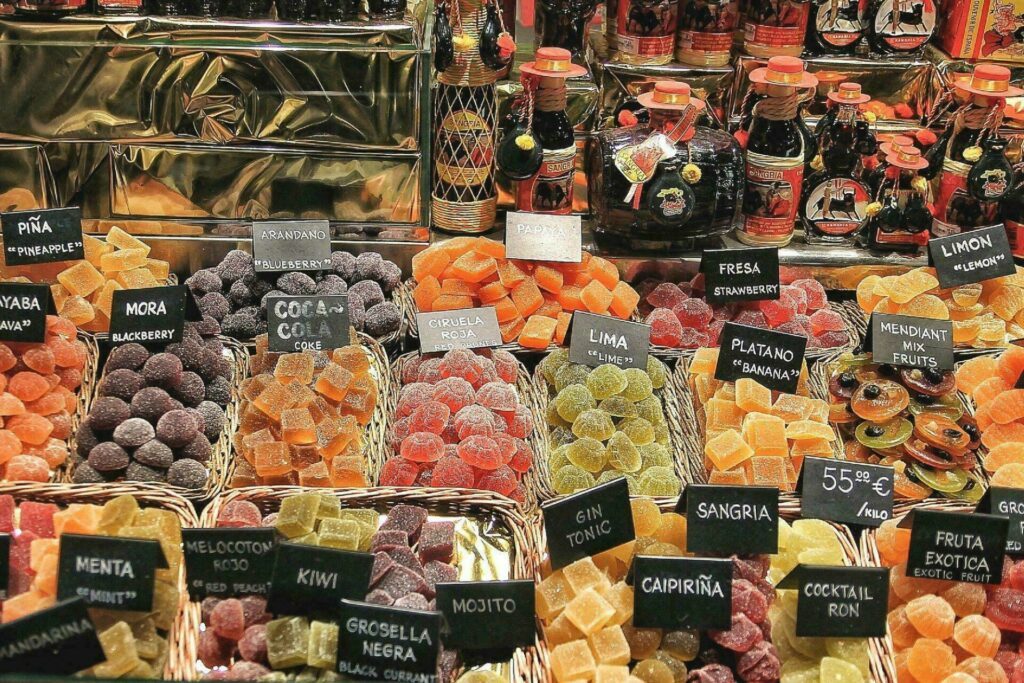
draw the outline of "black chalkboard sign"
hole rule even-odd
[[[273,561],[276,548],[276,531],[272,528],[198,528],[182,530],[184,555],[189,594],[196,598],[203,598],[208,596],[235,597],[246,595],[264,595],[268,594],[273,572]]]
[[[436,683],[442,615],[438,612],[426,612],[375,605],[345,600],[337,613],[340,630],[338,642],[337,672],[348,678],[360,680],[415,681],[419,683]]]
[[[997,584],[1001,582],[1009,522],[1007,517],[987,514],[950,512],[915,509],[899,525],[911,525],[910,549],[907,565],[907,575],[914,578],[924,578],[985,584]]]
[[[694,629],[729,629],[731,621],[733,562],[729,559],[704,559],[700,558],[637,556],[633,562],[634,614],[633,625],[639,628]]]
[[[82,234],[82,213],[78,207],[0,213],[0,220],[4,241],[4,256],[6,265],[11,266],[27,265],[84,259],[84,242]]]
[[[725,322],[721,335],[719,359],[716,366],[715,379],[733,382],[741,378],[750,378],[773,390],[789,393],[795,393],[804,362],[807,338],[800,336],[729,322]]]
[[[691,484],[686,486],[677,505],[677,511],[687,516],[687,551],[700,554],[774,554],[778,551],[779,490],[773,487],[706,485]]]
[[[935,268],[940,287],[950,288],[982,281],[1015,273],[1015,263],[1005,228],[1002,224],[972,230],[953,235],[929,239],[928,246],[930,259]]]
[[[627,482],[624,478],[619,478],[605,484],[568,496],[548,502],[542,508],[552,568],[558,569],[585,557],[593,555],[634,540],[635,536]]]
[[[796,635],[802,637],[862,638],[867,637],[884,637],[886,633],[888,605],[889,573],[888,568],[808,565],[799,565],[776,585],[781,589],[795,589],[799,591],[797,598]]]
[[[60,601],[80,597],[90,607],[122,611],[150,611],[153,607],[155,571],[165,559],[159,541],[72,534],[63,534],[59,540],[58,581],[57,596]]]
[[[758,248],[707,249],[702,253],[701,270],[704,275],[706,300],[713,304],[779,299],[781,290],[780,281],[778,249],[773,247]]]
[[[82,599],[70,599],[13,621],[0,625],[0,675],[70,676],[105,661],[106,657],[102,649],[95,626],[89,616],[86,604]]]
[[[51,310],[51,293],[49,287],[44,284],[12,283],[0,283],[0,341],[25,342],[39,343],[45,341],[47,315]]]
[[[892,467],[825,458],[807,457],[804,461],[800,476],[799,489],[802,494],[802,510],[805,517],[871,527],[876,527],[893,516],[894,471]]]

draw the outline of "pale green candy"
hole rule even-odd
[[[310,625],[307,659],[310,666],[327,669],[334,669],[337,655],[339,631],[338,625],[334,623],[314,621]]]
[[[664,387],[667,381],[668,371],[663,362],[649,354],[647,362],[647,373],[652,383],[653,389],[660,389]]]
[[[865,679],[870,678],[870,661],[868,640],[860,638],[850,638],[846,639],[828,638],[826,642],[826,650],[830,656],[854,664]]]
[[[641,457],[641,469],[644,470],[654,466],[671,468],[673,464],[671,453],[665,446],[657,443],[652,443],[637,447]]]
[[[309,624],[305,617],[287,617],[267,622],[266,629],[267,655],[271,667],[275,669],[284,669],[306,665],[308,653]]]
[[[633,474],[627,474],[613,469],[602,472],[598,478],[596,483],[599,485],[607,483],[623,477],[627,480],[628,491],[630,495],[640,495],[640,491],[639,482]]]
[[[549,457],[549,471],[553,472],[557,471],[566,465],[571,464],[568,459],[567,454],[568,444],[564,445],[560,445],[552,451]]]
[[[666,422],[662,422],[654,425],[655,433],[655,442],[665,446],[669,446],[670,439],[668,426]]]
[[[817,663],[813,661],[804,659],[797,656],[789,658],[782,656],[780,650],[780,656],[783,662],[781,670],[780,683],[818,683],[822,680],[819,667]]]
[[[318,520],[337,518],[340,516],[341,508],[339,499],[333,496],[325,495],[321,495],[318,511],[316,516]]]
[[[318,545],[322,547],[330,547],[338,549],[355,551],[359,549],[360,543],[363,533],[362,527],[357,521],[350,519],[328,519],[321,522],[318,538]]]
[[[627,383],[626,387],[621,391],[621,395],[630,400],[637,402],[651,395],[653,391],[653,386],[652,381],[645,371],[637,368],[630,368],[624,371],[626,377]]]
[[[636,404],[628,400],[621,396],[614,396],[601,400],[597,407],[615,418],[634,417],[638,417],[638,410]]]
[[[558,413],[556,401],[549,401],[546,408],[545,415],[547,424],[552,427],[569,427],[572,423],[563,419]]]
[[[687,667],[684,662],[674,657],[662,648],[655,652],[654,659],[658,660],[666,665],[672,673],[674,682],[685,682],[687,679]]]
[[[678,496],[680,491],[680,481],[671,469],[663,467],[654,467],[645,471],[640,477],[639,484],[641,495],[658,497],[671,496]]]
[[[657,424],[665,421],[662,403],[657,396],[651,395],[638,402],[635,403],[638,415],[637,416],[646,420],[652,424]]]
[[[557,447],[570,444],[575,441],[576,437],[572,433],[570,428],[566,427],[557,427],[549,433],[549,442],[553,447]]]
[[[655,430],[651,423],[645,419],[641,418],[628,418],[622,420],[618,426],[618,430],[622,432],[637,446],[641,446],[655,442]]]
[[[699,653],[701,641],[699,631],[686,629],[665,632],[660,649],[667,654],[680,661],[685,662],[693,661]]]
[[[820,663],[820,672],[821,680],[830,681],[834,681],[838,683],[861,683],[865,680],[856,664],[834,657],[823,657]]]
[[[570,463],[587,471],[595,474],[602,471],[605,467],[608,459],[608,454],[604,445],[600,440],[584,437],[566,447],[565,455]]]
[[[572,431],[578,437],[588,437],[602,441],[608,440],[616,431],[615,425],[608,414],[596,409],[591,409],[580,413],[573,422]]]
[[[593,475],[585,470],[574,465],[570,464],[561,468],[555,472],[552,478],[552,485],[556,493],[561,495],[574,493],[575,491],[589,489],[595,485],[595,480]]]
[[[586,380],[588,388],[596,399],[602,400],[620,393],[628,386],[625,372],[617,366],[610,364],[604,364],[591,371]]]
[[[568,349],[560,348],[552,352],[538,363],[538,369],[547,382],[553,385],[555,382],[555,376],[558,370],[569,362],[569,354]]]
[[[333,670],[324,669],[319,672],[317,679],[317,683],[340,683],[340,681],[344,680],[341,675]],[[264,680],[262,677],[260,681]]]
[[[560,392],[566,387],[572,384],[581,384],[585,385],[587,378],[590,372],[590,368],[584,365],[574,363],[570,363],[559,368],[555,375],[555,389]]]
[[[578,416],[585,411],[596,407],[596,401],[584,385],[576,383],[561,389],[555,399],[556,409],[560,417],[571,423],[575,421]]]
[[[609,465],[617,470],[625,472],[636,472],[640,470],[642,462],[641,454],[639,450],[623,432],[615,432],[608,441],[607,452],[607,460]]]
[[[289,496],[283,499],[274,527],[284,536],[289,539],[299,537],[313,532],[321,502],[319,493],[306,493]]]

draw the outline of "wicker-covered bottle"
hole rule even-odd
[[[631,249],[676,251],[691,248],[698,241],[727,232],[731,226],[742,177],[742,154],[734,139],[723,131],[695,124],[707,105],[691,94],[688,84],[659,80],[653,91],[640,95],[638,99],[650,112],[650,124],[602,131],[588,146],[589,194],[596,219],[598,239],[607,244]]]

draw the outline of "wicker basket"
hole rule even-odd
[[[977,457],[978,465],[976,473],[983,482],[988,486],[990,485],[990,476],[984,467],[985,460],[989,449],[982,444],[975,451]],[[957,395],[961,403],[964,407],[965,413],[973,417],[975,415],[977,407],[972,397],[958,389]],[[988,354],[970,354],[971,356],[984,355],[990,355],[997,356],[1001,353],[1002,349],[998,349]],[[957,371],[966,360],[961,360],[956,363]]]
[[[705,443],[704,428],[705,420],[702,406],[698,404],[698,400],[691,390],[688,379],[688,370],[690,358],[681,358],[677,368],[674,377],[680,397],[680,410],[684,415],[683,420],[687,427],[683,453],[691,474],[691,480],[695,483],[707,483],[709,475],[705,467],[704,447]],[[828,358],[811,362],[808,367],[809,379],[808,384],[811,397],[827,401],[827,393],[821,383],[815,381],[816,368],[828,362]],[[797,514],[800,509],[799,495],[794,491],[781,491],[780,496],[780,511],[784,513]],[[833,456],[840,459],[844,456],[838,432],[833,442]]]
[[[192,501],[207,501],[222,489],[227,480],[231,446],[231,437],[237,429],[238,411],[241,381],[248,375],[248,356],[240,342],[229,337],[220,336],[216,337],[224,345],[224,355],[232,365],[231,400],[225,408],[225,421],[220,437],[213,446],[210,458],[206,464],[210,473],[205,486],[201,489],[188,489],[164,483],[160,484],[161,489],[170,491]],[[71,482],[74,471],[74,464],[66,469],[64,481]],[[108,335],[101,335],[96,338],[102,343],[108,340]],[[105,367],[96,383],[97,387],[106,373]]]
[[[666,365],[668,371],[664,388],[660,392],[669,433],[670,451],[685,454],[689,437],[688,431],[694,423],[686,412],[680,396],[672,364],[677,361],[670,359],[661,359]],[[544,416],[549,398],[549,384],[537,368],[533,375],[533,384],[537,402],[542,419],[540,423],[546,428],[540,430],[543,440],[542,456],[537,459],[534,466],[538,477],[538,496],[541,502],[558,497],[552,486],[552,474],[548,466],[548,458],[551,451],[546,421]],[[686,458],[675,457],[673,462],[675,472],[683,486],[694,481]],[[675,496],[665,500],[676,501]]]
[[[367,464],[367,478],[371,485],[375,484],[379,477],[381,459],[378,451],[382,448],[385,428],[385,399],[390,391],[390,381],[388,357],[380,343],[373,338],[362,333],[357,333],[358,343],[363,347],[370,359],[370,374],[375,379],[378,390],[378,399],[370,422],[364,429],[364,448]],[[249,361],[250,356],[255,350],[255,344],[249,344],[241,348],[245,358],[244,371],[238,383],[237,391],[233,390],[233,407],[235,415],[232,425],[231,437],[238,431],[242,400],[240,386],[242,380],[250,376]],[[223,488],[228,489],[235,470],[237,456],[229,438],[223,471]]]
[[[76,411],[71,415],[71,434],[67,440],[68,448],[71,455],[64,463],[52,472],[50,480],[57,483],[70,481],[71,470],[73,466],[72,462],[76,449],[77,441],[76,436],[78,427],[88,412],[94,398],[99,362],[99,349],[96,338],[93,334],[79,330],[78,337],[85,345],[87,353],[85,364],[82,370],[82,382],[77,391],[78,397],[78,403]]]
[[[490,492],[462,489],[373,487],[365,489],[317,489],[318,493],[333,495],[339,499],[343,508],[374,508],[383,513],[398,504],[418,505],[436,514],[485,518],[491,521],[493,527],[501,529],[511,537],[512,545],[509,559],[510,573],[509,579],[528,580],[533,579],[536,560],[536,536],[513,501]],[[284,498],[311,490],[303,487],[252,487],[224,492],[209,503],[202,515],[200,526],[212,529],[223,506],[232,501],[245,500],[256,504],[264,514],[277,511]],[[540,643],[539,636],[535,647],[517,650],[510,664],[512,681],[537,681]],[[196,620],[195,626],[189,634],[192,657],[177,673],[187,681],[196,678],[196,655],[200,620]],[[191,603],[198,615],[199,603]]]
[[[0,485],[0,495],[12,495],[16,502],[29,501],[55,504],[62,507],[72,504],[103,504],[112,499],[125,494],[133,495],[142,507],[154,507],[174,512],[184,529],[198,526],[198,518],[191,502],[164,487],[147,484],[123,482],[99,485],[83,484],[49,484],[29,483]],[[168,635],[168,658],[163,675],[165,679],[181,679],[188,662],[195,661],[197,642],[192,635],[197,629],[200,618],[200,612],[197,605],[190,604],[187,599],[187,586],[183,562],[178,584],[180,595],[178,615]]]
[[[517,381],[515,385],[521,402],[529,409],[534,421],[534,430],[526,440],[534,454],[534,464],[523,477],[522,482],[526,493],[525,508],[531,510],[537,507],[541,492],[541,476],[538,463],[546,458],[546,444],[543,438],[544,426],[544,415],[528,373],[524,365],[519,361]],[[394,423],[397,406],[402,386],[401,376],[405,363],[419,355],[414,352],[398,357],[391,366],[390,384],[386,402],[387,428]],[[386,427],[377,456],[379,460],[373,467],[378,476],[384,464],[393,454],[389,444]]]
[[[536,536],[536,547],[541,549],[536,558],[536,563],[533,569],[535,581],[540,582],[544,577],[547,567],[547,540],[541,512],[536,512],[529,520]],[[830,523],[844,551],[845,566],[870,566],[858,551],[857,543],[850,529],[844,525]],[[891,643],[887,652],[884,648],[883,639],[870,639],[869,646],[871,669],[875,683],[895,683],[895,676],[887,678],[880,674],[887,671],[884,665],[886,652],[891,653]],[[541,664],[539,677],[535,679],[538,683],[551,683],[553,679],[551,672],[550,650],[538,617],[538,630],[540,634],[538,654],[538,659]],[[784,508],[780,499],[780,517],[790,522],[800,518],[799,505]],[[675,512],[675,499],[655,499],[662,512]],[[891,663],[891,655],[887,659]]]

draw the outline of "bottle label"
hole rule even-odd
[[[679,49],[698,52],[713,53],[730,53],[733,41],[733,33],[737,27],[739,14],[736,2],[717,3],[700,0],[692,0],[683,6],[679,19],[680,29],[677,37]]]
[[[758,0],[766,6],[756,15],[759,20],[747,20],[744,26],[744,40],[746,44],[766,48],[777,48],[796,47],[803,46],[809,12],[809,4],[805,2],[794,2],[790,0],[780,0],[777,5],[769,0]]]
[[[469,110],[456,110],[447,115],[440,123],[435,148],[435,162],[439,176],[446,183],[460,187],[476,186],[484,183],[489,177],[493,160],[493,139],[491,127],[479,113]]]
[[[863,31],[862,19],[858,0],[827,0],[818,6],[815,18],[815,28],[822,42],[840,48],[847,47],[860,39]]]
[[[1011,249],[1014,256],[1024,256],[1024,223],[1020,223],[1015,221],[1006,219],[1004,222]]]
[[[952,169],[947,164],[940,175],[939,185],[934,204],[937,218],[933,230],[935,234],[942,236],[959,233],[965,229],[990,226],[998,223],[998,203],[981,201],[971,195],[967,187],[967,174]]]
[[[936,20],[936,12],[933,0],[883,0],[878,5],[874,20],[874,31],[893,50],[906,51],[917,49],[928,40],[935,28]]]
[[[741,213],[743,221],[741,229],[749,235],[765,237],[782,237],[792,234],[798,206],[803,175],[803,158],[790,158],[772,157],[748,153]]]
[[[860,230],[867,218],[866,208],[870,200],[867,190],[862,184],[853,179],[845,178],[829,178],[812,188],[804,203],[804,215],[808,223],[821,234],[833,236],[844,236],[853,234]]]
[[[616,47],[619,52],[640,57],[660,57],[671,56],[673,52],[677,17],[677,4],[673,2],[659,2],[651,3],[638,0],[620,0],[617,10],[616,34]]]
[[[518,183],[517,192],[517,209],[528,212],[564,215],[572,211],[576,147],[573,146],[558,150],[544,150],[543,160],[540,168],[534,176]]]

